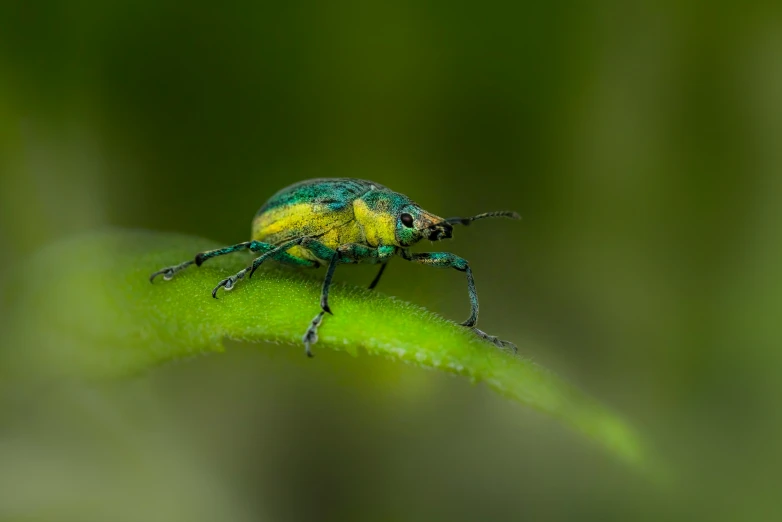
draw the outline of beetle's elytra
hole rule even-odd
[[[268,259],[300,267],[328,266],[321,293],[321,311],[312,321],[303,338],[307,355],[312,357],[311,347],[317,340],[317,332],[325,313],[332,313],[328,303],[329,289],[336,265],[350,263],[380,263],[380,270],[368,288],[375,288],[390,258],[397,254],[405,260],[436,267],[453,268],[466,273],[471,310],[469,318],[461,324],[474,330],[476,334],[501,348],[516,349],[515,345],[476,329],[479,306],[472,273],[467,260],[447,252],[411,253],[408,248],[422,239],[433,241],[451,238],[454,224],[469,225],[472,221],[492,217],[519,219],[518,213],[505,211],[485,213],[466,218],[441,218],[424,210],[406,196],[371,181],[347,178],[328,178],[303,181],[283,189],[270,198],[260,209],[253,219],[251,241],[197,254],[193,260],[159,270],[151,275],[150,281],[160,274],[168,281],[178,272],[193,264],[199,266],[208,259],[246,249],[260,254],[251,265],[219,283],[211,293],[216,299],[219,288],[229,290],[246,275],[250,278],[256,269]]]

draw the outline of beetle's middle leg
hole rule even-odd
[[[322,310],[313,319],[303,338],[305,345],[306,353],[309,357],[313,357],[310,347],[313,344],[318,341],[317,331],[322,322],[324,316],[326,312]],[[382,263],[380,269],[368,288],[370,290],[374,289],[383,273],[387,265],[387,261]]]
[[[382,246],[375,248],[356,243],[352,243],[341,245],[335,251],[317,241],[311,239],[301,245],[315,254],[318,258],[330,260],[324,280],[321,295],[321,311],[313,319],[303,337],[306,353],[309,357],[313,356],[310,347],[318,340],[317,331],[322,322],[325,313],[333,314],[328,304],[328,296],[335,269],[338,264],[352,264],[365,262],[370,263],[383,263],[377,275],[368,288],[372,290],[378,282],[388,260],[395,252],[395,247],[386,247]]]
[[[388,263],[387,260],[386,262],[382,262],[382,263],[379,270],[377,274],[373,280],[368,287],[369,290],[373,290],[377,285],[381,278],[385,270]]]

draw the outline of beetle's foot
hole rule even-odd
[[[160,275],[163,275],[163,279],[167,281],[172,279],[175,274],[193,264],[193,260],[187,261],[175,266],[167,267],[157,271],[151,274],[149,278],[150,282],[154,282],[155,278]]]
[[[470,328],[481,338],[486,340],[490,342],[496,346],[501,349],[506,349],[513,352],[515,354],[519,353],[518,352],[517,346],[513,343],[509,341],[499,339],[498,337],[490,335],[475,327]]]
[[[322,322],[324,312],[320,312],[311,322],[310,326],[305,333],[302,339],[305,345],[305,352],[308,357],[314,357],[311,350],[311,345],[316,343],[318,339],[317,331]]]
[[[233,289],[238,280],[242,279],[247,271],[247,268],[234,275],[221,281],[212,291],[212,297],[217,299],[217,293],[220,288],[224,288],[225,291],[229,291]]]

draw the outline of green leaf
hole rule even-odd
[[[18,276],[10,293],[15,327],[9,346],[24,347],[14,352],[13,367],[92,379],[117,377],[141,372],[164,362],[222,350],[222,339],[280,342],[304,354],[301,336],[317,311],[321,282],[308,272],[263,266],[252,279],[240,281],[236,289],[213,300],[209,294],[217,282],[245,266],[248,258],[238,255],[211,260],[199,268],[190,267],[168,282],[159,277],[152,285],[147,278],[151,272],[193,257],[194,253],[222,245],[196,237],[141,231],[110,230],[65,240],[46,247],[16,272]],[[506,396],[558,418],[634,466],[647,467],[649,459],[636,433],[617,415],[535,363],[500,350],[456,324],[415,305],[360,288],[335,285],[330,301],[336,313],[324,322],[314,352],[330,349],[384,356],[389,359],[460,375],[486,384]]]

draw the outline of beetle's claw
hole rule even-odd
[[[154,279],[159,275],[163,275],[164,280],[168,281],[172,279],[176,273],[181,271],[189,266],[193,264],[193,261],[187,261],[177,265],[166,267],[151,274],[149,278],[150,282],[154,282]]]
[[[245,269],[234,275],[223,280],[217,285],[212,292],[213,298],[217,298],[217,294],[218,290],[222,287],[225,291],[229,291],[233,289],[236,283],[245,276],[247,269]]]
[[[310,348],[311,344],[314,344],[314,341],[310,342],[305,335],[305,342],[304,340],[305,346],[305,353],[308,358],[313,358],[314,356]],[[317,336],[315,336],[315,339],[317,339]]]
[[[490,335],[475,327],[470,328],[481,338],[486,340],[490,342],[499,348],[505,350],[513,351],[514,355],[518,353],[518,349],[516,345],[512,342],[500,339],[498,337]]]
[[[212,297],[217,299],[217,293],[220,288],[224,288],[227,292],[234,288],[235,280],[233,277],[230,277],[221,281],[212,291]]]
[[[302,339],[305,345],[305,351],[306,355],[310,358],[314,357],[314,356],[311,350],[311,345],[316,343],[318,339],[317,330],[317,326],[315,326],[313,321],[313,323],[308,329]]]
[[[518,350],[517,346],[513,343],[509,341],[505,340],[498,339],[496,340],[500,343],[497,345],[501,348],[511,350],[514,354],[518,354]]]
[[[175,273],[173,267],[168,267],[157,271],[150,275],[149,279],[150,283],[153,283],[155,278],[160,275],[163,275],[164,280],[168,281],[172,279]]]
[[[318,336],[317,331],[322,321],[323,316],[325,312],[320,312],[311,322],[309,326],[302,339],[305,345],[305,352],[308,357],[312,358],[314,356],[311,350],[311,345],[316,343],[318,340]]]

